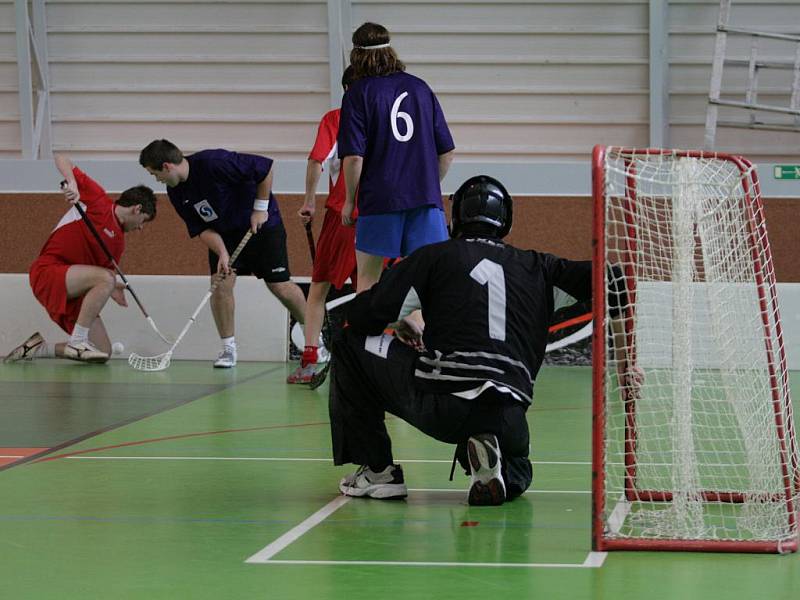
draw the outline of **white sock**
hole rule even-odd
[[[34,356],[37,358],[55,358],[55,345],[50,345],[45,341],[34,350]]]
[[[235,336],[231,336],[229,337],[221,338],[221,340],[223,347],[230,347],[236,349]]]
[[[70,343],[74,345],[75,344],[79,344],[88,341],[89,328],[81,326],[76,323],[70,338]]]

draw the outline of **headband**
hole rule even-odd
[[[368,50],[379,49],[390,47],[390,43],[386,43],[368,46],[355,46],[356,49]]]

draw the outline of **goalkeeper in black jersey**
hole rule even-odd
[[[334,464],[353,463],[361,467],[339,483],[343,495],[394,498],[408,495],[401,467],[393,462],[391,442],[384,424],[384,411],[394,414],[438,440],[457,445],[456,456],[471,476],[469,503],[475,505],[500,504],[525,492],[532,480],[526,412],[532,402],[534,381],[544,358],[548,326],[553,310],[553,288],[557,286],[578,300],[591,299],[591,262],[566,260],[550,254],[521,250],[502,242],[512,225],[512,199],[500,182],[486,175],[468,179],[452,197],[451,240],[422,247],[387,271],[373,288],[355,297],[347,313],[349,325],[333,345],[330,403]],[[421,308],[425,330],[407,315]],[[394,322],[398,338],[383,334],[385,326]]]

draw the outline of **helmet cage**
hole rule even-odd
[[[459,235],[463,225],[471,223],[484,223],[496,228],[496,236],[502,239],[509,233],[512,225],[513,209],[513,201],[504,186],[497,180],[489,176],[479,175],[466,180],[451,197],[452,204],[451,231],[453,236]]]

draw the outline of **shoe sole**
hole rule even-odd
[[[501,479],[493,474],[498,466],[498,455],[495,451],[487,449],[486,445],[480,441],[471,438],[468,442],[468,458],[473,476],[478,479],[470,487],[468,499],[468,504],[481,506],[490,505],[501,505],[505,500],[505,486]]]
[[[364,488],[358,488],[340,485],[340,490],[343,495],[354,497],[369,497],[377,499],[399,499],[407,497],[407,489],[405,484],[381,484]]]
[[[488,483],[484,484],[479,481],[474,483],[469,490],[468,503],[474,506],[496,506],[505,503],[505,490],[503,485],[497,478],[492,478]]]
[[[36,349],[44,343],[44,339],[39,335],[35,334],[23,343],[12,350],[2,361],[5,364],[16,362],[23,360],[29,360],[34,357],[28,354],[34,353]]]
[[[90,364],[96,364],[105,363],[108,359],[107,357],[87,358],[68,356],[66,355],[63,357],[76,362],[80,362]]]
[[[236,366],[235,364],[228,365],[214,364],[213,367],[219,369],[227,369],[232,368]]]

